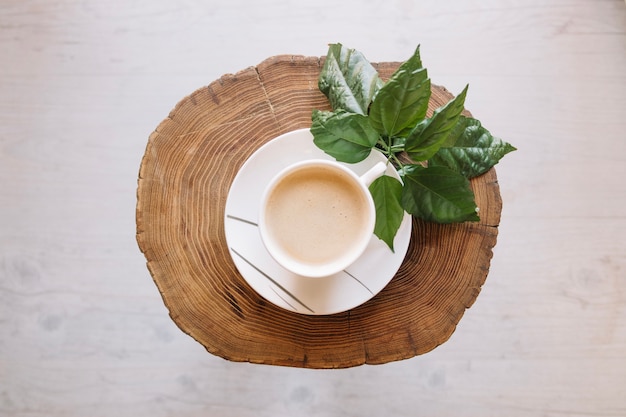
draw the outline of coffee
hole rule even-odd
[[[265,217],[268,232],[279,247],[291,257],[304,264],[315,265],[328,263],[342,257],[364,240],[364,234],[371,235],[368,225],[369,217],[368,200],[357,183],[347,174],[331,166],[311,166],[293,172],[282,179],[273,189],[268,196]]]

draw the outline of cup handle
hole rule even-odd
[[[366,187],[370,187],[368,186],[385,171],[387,167],[385,163],[381,161],[367,171],[367,172],[360,176],[361,182],[365,184]]]

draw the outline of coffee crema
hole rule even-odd
[[[340,258],[351,251],[362,240],[368,224],[368,201],[357,184],[345,173],[331,167],[312,166],[292,173],[281,180],[273,189],[268,196],[265,219],[272,238],[282,250],[300,262],[312,265],[324,264]]]

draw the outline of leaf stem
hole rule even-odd
[[[390,156],[391,157],[387,159],[389,160],[390,159],[394,160],[392,162],[396,167],[396,168],[400,170],[401,169],[405,166],[404,165],[396,156],[395,153],[392,152]]]
[[[391,151],[390,148],[389,144],[381,137],[378,138],[377,144],[385,155],[389,155]]]
[[[401,169],[404,165],[396,156],[396,153],[402,151],[405,147],[396,145],[396,146],[391,145],[381,137],[377,142],[377,145],[380,147],[381,151],[387,158],[388,163],[392,163],[397,169]]]

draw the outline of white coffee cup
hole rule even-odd
[[[259,229],[263,243],[274,260],[287,270],[304,277],[323,277],[338,273],[353,263],[363,254],[373,235],[376,214],[373,199],[368,188],[371,182],[385,171],[386,165],[381,161],[360,177],[345,165],[334,161],[315,159],[298,162],[282,170],[270,182],[262,195],[259,218]]]

